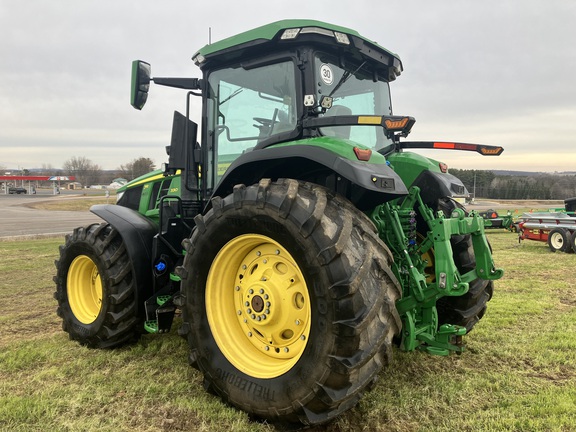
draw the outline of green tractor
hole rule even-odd
[[[118,191],[117,205],[94,205],[91,210],[104,222],[75,229],[61,248],[55,276],[57,311],[70,338],[92,348],[110,348],[137,341],[144,332],[163,333],[170,331],[176,310],[183,314],[179,332],[189,343],[189,362],[203,374],[206,388],[229,403],[257,417],[284,424],[324,424],[355,405],[376,379],[381,368],[389,363],[395,346],[406,351],[421,350],[438,355],[463,352],[463,337],[482,318],[502,270],[495,268],[481,217],[458,203],[467,192],[461,181],[448,173],[446,165],[406,150],[414,148],[448,148],[498,156],[502,147],[457,143],[404,141],[416,120],[392,114],[389,85],[403,70],[398,56],[349,29],[317,21],[285,19],[203,47],[192,58],[202,71],[202,78],[152,78],[149,63],[133,61],[131,105],[140,110],[146,101],[150,82],[187,90],[186,115],[175,112],[167,164],[160,170],[134,180]],[[190,119],[191,100],[202,100],[201,128]]]

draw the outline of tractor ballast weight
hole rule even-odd
[[[460,143],[403,141],[416,121],[411,117],[392,114],[388,84],[402,73],[400,57],[349,29],[317,21],[285,19],[203,47],[192,57],[203,73],[202,78],[152,78],[149,63],[133,61],[131,104],[141,110],[147,101],[150,82],[188,90],[186,114],[175,113],[167,165],[119,188],[117,204],[91,208],[106,222],[75,230],[61,248],[55,279],[59,314],[71,338],[91,347],[115,347],[137,339],[142,330],[156,333],[169,332],[176,309],[183,310],[179,333],[189,341],[190,363],[204,374],[206,387],[232,404],[256,416],[282,423],[313,425],[325,423],[355,405],[391,357],[394,344],[407,351],[418,349],[441,356],[466,349],[462,337],[481,319],[502,270],[495,268],[481,217],[461,206],[469,194],[460,180],[448,173],[447,165],[406,150],[418,147],[474,151],[484,155],[500,155],[502,147]],[[189,118],[194,97],[202,100],[201,128]]]

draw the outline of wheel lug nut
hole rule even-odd
[[[249,291],[249,294],[253,294],[254,292],[253,288],[252,290],[251,288]]]
[[[255,314],[252,314],[251,317],[253,319],[257,318],[256,317]]]
[[[256,254],[257,256],[261,256],[261,252],[259,251],[257,251]]]
[[[238,315],[242,315],[242,311],[240,310],[237,311]]]
[[[266,309],[265,312],[266,314],[270,314],[270,310],[268,309]]]
[[[295,324],[299,326],[300,324],[300,320],[296,320],[295,323]]]
[[[266,300],[270,297],[269,296],[268,294],[265,294],[264,297]]]
[[[289,352],[289,348],[285,347],[287,348],[284,348],[284,352],[287,352],[285,353]]]
[[[265,350],[268,351],[269,351],[270,347],[269,346],[265,346]]]
[[[279,252],[281,251],[277,250],[275,251],[276,255],[279,255],[281,253]]]
[[[266,302],[266,306],[269,307],[271,306],[271,304],[268,300],[268,302]]]
[[[264,294],[264,289],[260,289],[259,292],[260,294]]]
[[[245,303],[245,306],[249,306],[250,304],[247,300]]]
[[[251,337],[252,337],[252,333],[250,332],[248,332],[248,336]]]

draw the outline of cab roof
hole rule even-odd
[[[293,29],[306,29],[306,33],[316,33],[334,37],[335,33],[345,34],[350,42],[350,46],[368,57],[395,69],[394,77],[401,74],[402,66],[399,56],[374,42],[360,35],[357,31],[344,27],[316,20],[298,19],[287,19],[267,24],[205,46],[192,57],[196,64],[203,68],[211,59],[230,58],[238,58],[245,50],[257,47],[261,48],[269,44],[280,40],[285,31]],[[329,40],[333,44],[337,43],[333,40]],[[299,40],[294,37],[295,42]]]

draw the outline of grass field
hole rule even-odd
[[[435,357],[422,353],[404,353],[397,350],[392,364],[382,372],[375,388],[363,398],[359,405],[329,425],[315,429],[321,431],[576,431],[576,282],[574,278],[576,254],[550,253],[544,243],[524,242],[519,246],[516,235],[502,230],[488,232],[497,265],[505,269],[505,277],[496,283],[496,292],[485,317],[467,338],[468,350],[461,356]],[[0,398],[0,431],[275,431],[274,426],[251,421],[246,414],[225,405],[216,397],[203,391],[201,373],[186,365],[187,343],[176,334],[176,326],[170,334],[162,336],[146,335],[135,345],[116,350],[91,350],[69,341],[55,313],[52,276],[60,238],[0,243]]]
[[[42,210],[61,211],[88,211],[92,205],[101,204],[114,204],[116,199],[115,195],[108,198],[97,196],[91,196],[89,197],[67,198],[53,201],[49,200],[45,201],[34,202],[26,204],[29,207]]]

